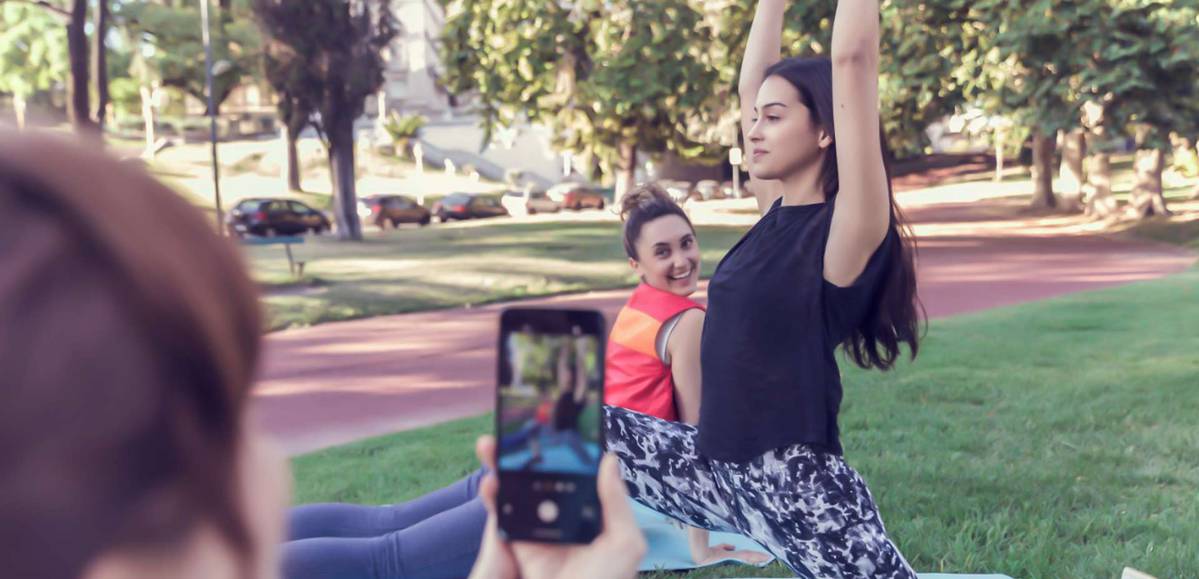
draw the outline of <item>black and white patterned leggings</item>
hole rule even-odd
[[[619,457],[630,495],[640,503],[689,525],[716,531],[740,533],[758,542],[800,577],[825,578],[913,578],[917,576],[887,536],[873,500],[863,480],[839,456],[814,452],[804,444],[776,449],[745,463],[718,461],[699,456],[695,448],[696,428],[620,408],[605,406],[607,449]]]

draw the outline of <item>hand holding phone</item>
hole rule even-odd
[[[620,472],[617,458],[607,454],[601,462],[597,483],[598,494],[603,513],[604,529],[591,544],[583,546],[549,544],[529,542],[507,543],[500,536],[496,504],[499,484],[496,474],[496,443],[494,438],[485,435],[478,440],[476,450],[479,460],[491,473],[481,482],[480,495],[488,513],[488,517],[480,554],[470,575],[470,579],[546,579],[559,578],[582,579],[632,579],[636,576],[638,567],[647,550],[647,545],[634,517]]]
[[[496,417],[499,533],[507,540],[586,544],[594,539],[602,527],[602,514],[595,484],[603,446],[602,403],[606,325],[600,312],[581,310],[514,308],[502,312],[498,347]]]

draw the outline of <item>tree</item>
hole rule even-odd
[[[713,37],[704,16],[685,0],[662,0],[657,2],[584,0],[574,3],[521,0],[502,2],[460,0],[449,7],[443,41],[448,90],[457,93],[473,92],[478,96],[486,132],[524,120],[549,124],[555,132],[554,145],[588,159],[596,159],[610,172],[619,167],[618,196],[632,186],[639,153],[673,153],[685,159],[711,155],[710,148],[695,138],[695,128],[717,108],[712,105],[718,76],[707,51]]]
[[[284,132],[286,184],[289,191],[301,191],[301,172],[297,147],[298,136],[312,121],[316,108],[310,97],[322,91],[317,78],[308,72],[308,64],[297,52],[278,42],[268,42],[264,53],[265,73],[269,83],[275,88],[278,100],[277,108]]]
[[[108,105],[110,100],[107,55],[107,40],[109,29],[110,0],[97,0],[93,35],[94,43],[94,62],[93,72],[95,79],[97,101],[93,120],[97,124],[99,131],[103,132],[105,124]]]
[[[295,61],[290,69],[297,72],[290,84],[274,85],[277,91],[291,95],[300,103],[310,103],[319,118],[315,124],[327,146],[333,179],[334,205],[339,238],[361,240],[361,228],[357,213],[354,168],[354,120],[363,114],[367,97],[376,93],[383,84],[384,52],[398,33],[397,25],[386,0],[254,0],[253,6],[257,21],[270,47],[268,51],[274,59]]]
[[[939,0],[930,2],[887,2],[881,14],[882,28],[880,74],[881,113],[888,143],[898,158],[922,155],[929,143],[925,130],[930,124],[951,114],[965,102],[964,84],[958,75],[963,55],[978,49],[984,32],[970,16],[975,2],[968,0]]]
[[[87,0],[70,0],[70,8],[67,26],[67,39],[69,60],[71,73],[68,88],[68,115],[77,129],[86,132],[93,132],[96,128],[91,119],[90,99],[88,46],[86,32]]]
[[[1193,2],[1172,3],[1160,0],[1110,0],[1111,4],[1101,24],[1106,41],[1094,46],[1096,64],[1084,75],[1091,97],[1103,107],[1103,129],[1112,134],[1133,134],[1137,145],[1135,166],[1136,180],[1130,205],[1132,215],[1141,218],[1169,213],[1162,190],[1162,173],[1165,153],[1172,148],[1169,139],[1172,132],[1193,137],[1199,130],[1199,88],[1196,83],[1199,76],[1199,30],[1196,26],[1196,10]]]
[[[143,118],[143,130],[145,143],[143,157],[152,157],[155,153],[157,144],[156,125],[157,127],[156,99],[161,83],[158,72],[147,54],[155,50],[146,43],[146,36],[136,25],[136,21],[125,21],[118,15],[116,28],[121,39],[120,44],[126,48],[127,54],[118,54],[118,60],[126,62],[125,70],[126,76],[118,76],[112,83],[112,91],[115,102],[125,104],[131,109],[136,106]],[[124,4],[117,4],[118,14],[123,14]]]
[[[141,0],[119,3],[115,15],[140,41],[146,52],[145,62],[163,86],[176,88],[205,103],[207,98],[205,64],[200,13],[196,1],[186,6]],[[256,26],[249,19],[248,6],[221,2],[212,23],[211,43],[213,54],[213,101],[218,114],[222,104],[243,79],[256,73],[261,63],[261,37]]]
[[[12,94],[18,127],[24,127],[27,101],[34,93],[47,90],[68,78],[66,39],[59,20],[42,9],[26,5],[11,3],[0,3],[0,91]]]
[[[1033,156],[1033,207],[1052,208],[1059,206],[1052,182],[1056,167],[1056,136],[1059,131],[1071,131],[1080,125],[1081,105],[1081,75],[1091,63],[1088,48],[1094,39],[1104,0],[984,0],[975,4],[973,13],[979,27],[995,31],[993,35],[982,36],[979,54],[973,58],[974,69],[967,74],[974,77],[969,92],[977,97],[989,112],[1006,115],[1031,129]]]
[[[89,84],[89,65],[86,26],[88,0],[68,0],[65,8],[47,0],[0,0],[0,4],[11,4],[22,3],[39,7],[47,14],[55,17],[65,24],[69,70],[67,89],[68,98],[67,105],[68,116],[75,128],[84,132],[94,132],[95,126],[91,119]]]

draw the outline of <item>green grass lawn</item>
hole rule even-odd
[[[847,458],[869,482],[894,540],[916,568],[924,572],[1001,572],[1016,578],[1114,578],[1128,565],[1161,577],[1199,577],[1199,421],[1199,291],[1199,268],[1169,278],[932,322],[919,359],[885,375],[845,367],[846,400],[841,420]],[[455,480],[477,467],[472,453],[474,437],[491,429],[491,417],[485,416],[369,440],[296,458],[296,502],[337,501],[380,503],[406,500]],[[760,571],[739,565],[694,573],[686,577],[785,576],[785,569],[776,565]]]
[[[636,284],[620,241],[620,224],[615,222],[545,222],[517,223],[499,221],[463,227],[407,228],[369,236],[362,243],[342,243],[330,238],[313,238],[293,249],[297,259],[306,261],[304,278],[297,282],[290,275],[282,246],[247,247],[255,277],[268,288],[266,301],[271,330],[323,322],[482,303],[576,291],[630,286]],[[703,275],[710,275],[719,260],[745,230],[737,227],[700,227],[698,233],[703,245]]]

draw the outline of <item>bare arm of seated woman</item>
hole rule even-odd
[[[684,312],[668,338],[667,345],[680,420],[686,424],[696,425],[699,420],[701,396],[700,346],[705,313],[699,309],[692,309]],[[730,558],[753,564],[763,563],[770,558],[766,553],[747,550],[737,550],[730,544],[709,545],[709,531],[693,527],[688,529],[688,538],[690,550],[695,564],[702,565]]]

